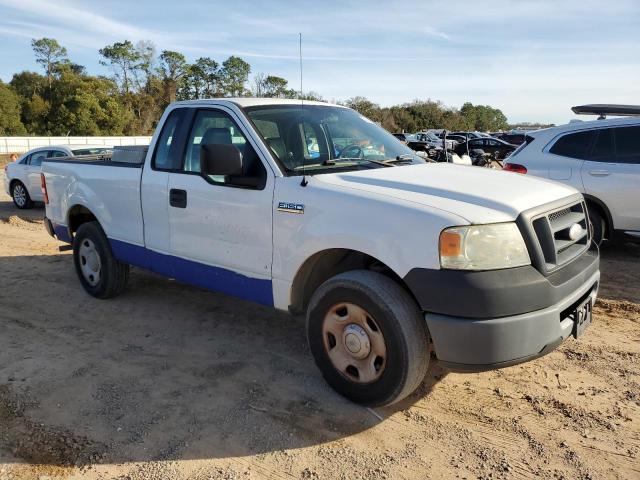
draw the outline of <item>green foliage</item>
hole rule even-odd
[[[374,121],[381,122],[382,118],[382,111],[379,105],[372,102],[364,97],[360,96],[357,96],[347,100],[345,103],[346,106],[353,109],[357,111],[362,115]]]
[[[128,40],[113,43],[99,50],[102,65],[109,66],[113,71],[113,78],[88,75],[83,66],[71,62],[67,57],[67,50],[54,39],[42,38],[31,42],[37,62],[44,68],[44,75],[27,71],[15,73],[9,85],[0,83],[0,134],[17,135],[26,132],[37,135],[139,135],[152,133],[165,107],[175,100],[254,95],[263,97],[290,98],[324,101],[318,92],[298,92],[282,77],[260,73],[254,76],[251,91],[247,87],[251,66],[240,57],[230,56],[220,64],[212,58],[202,57],[190,64],[181,52],[163,50],[157,57],[155,47],[151,42],[141,41],[135,44]],[[391,131],[417,131],[430,128],[445,128],[449,130],[474,130],[489,131],[509,128],[503,112],[490,106],[465,103],[459,110],[431,100],[416,100],[406,104],[383,107],[360,95],[344,101],[346,105]]]
[[[276,76],[271,75],[267,76],[263,74],[257,74],[254,79],[254,88],[252,94],[257,97],[280,98],[296,98],[298,94],[295,90],[288,88],[288,83],[286,79]]]
[[[223,62],[221,71],[220,72],[220,80],[222,87],[223,94],[226,96],[239,97],[247,95],[248,91],[245,86],[251,69],[249,64],[241,58],[234,56],[232,56]]]
[[[0,136],[18,135],[22,135],[26,134],[26,130],[20,118],[21,111],[20,98],[16,92],[9,86],[0,81]]]
[[[508,128],[508,124],[506,116],[498,109],[493,108],[487,105],[474,105],[468,102],[464,104],[460,110],[460,114],[465,118],[471,130],[484,131],[490,131],[503,130]]]
[[[126,40],[123,42],[116,42],[99,50],[99,53],[106,59],[99,62],[103,65],[110,66],[114,69],[116,78],[121,84],[124,92],[129,94],[132,80],[135,76],[136,72],[140,68],[144,62],[141,52],[136,49],[130,40]]]
[[[66,48],[61,46],[55,39],[45,38],[33,39],[31,43],[32,48],[36,57],[36,62],[43,66],[47,76],[49,88],[51,86],[53,72],[58,65],[67,61],[67,52]]]

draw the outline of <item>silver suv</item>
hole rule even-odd
[[[535,175],[571,185],[583,193],[586,198],[595,241],[600,244],[603,239],[621,235],[631,236],[640,240],[640,117],[579,122],[527,133],[526,141],[509,157],[503,169],[518,173]]]

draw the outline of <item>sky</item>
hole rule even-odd
[[[231,55],[241,56],[252,65],[252,72],[277,75],[288,79],[291,87],[299,88],[298,32],[303,34],[303,90],[319,92],[326,99],[342,100],[360,95],[385,106],[421,99],[441,100],[447,106],[460,107],[465,101],[499,107],[512,123],[525,121],[563,123],[577,117],[570,112],[570,106],[588,103],[613,103],[640,104],[640,0],[417,0],[311,1],[123,0],[0,0],[0,79],[7,82],[16,71],[39,70],[29,44],[32,38],[53,37],[67,48],[71,61],[86,66],[90,73],[110,75],[109,69],[99,64],[98,48],[117,41],[151,40],[159,51],[166,49],[182,52],[190,62],[203,55],[221,61]]]

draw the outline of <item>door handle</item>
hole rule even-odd
[[[595,176],[607,176],[611,174],[611,172],[607,170],[590,170],[589,173],[590,175]]]
[[[187,194],[186,190],[176,189],[171,189],[170,191],[169,202],[172,207],[181,208],[187,208]]]

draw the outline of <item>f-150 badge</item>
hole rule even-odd
[[[298,214],[304,214],[304,205],[300,204],[285,202],[279,202],[277,209],[278,211],[282,212]]]

